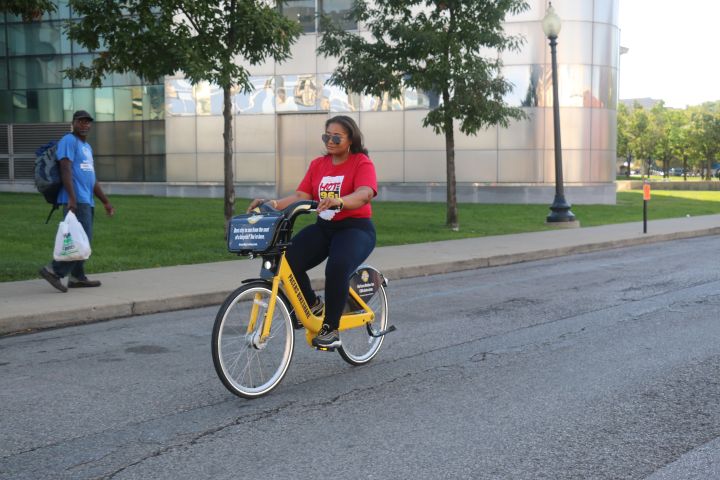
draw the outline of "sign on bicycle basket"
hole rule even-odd
[[[271,247],[279,225],[282,220],[282,215],[268,214],[245,214],[236,216],[232,218],[229,225],[228,242],[228,251],[234,253],[241,253],[246,254],[252,252],[258,253],[263,252]]]

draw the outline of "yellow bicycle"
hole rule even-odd
[[[313,315],[285,258],[285,251],[289,245],[295,220],[300,215],[314,211],[318,203],[313,201],[299,201],[280,211],[272,209],[266,203],[250,214],[233,217],[229,227],[228,248],[231,252],[251,257],[261,256],[262,264],[259,278],[244,280],[243,285],[229,295],[217,313],[212,334],[212,353],[214,365],[219,378],[229,391],[243,398],[256,398],[268,393],[282,381],[292,360],[295,341],[295,330],[304,328],[306,341],[309,345],[322,326],[322,318]],[[351,276],[349,299],[339,325],[342,346],[337,349],[343,359],[353,365],[364,365],[376,356],[387,333],[395,330],[388,322],[387,280],[380,271],[368,265],[362,265]]]

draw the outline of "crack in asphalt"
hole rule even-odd
[[[128,469],[141,464],[148,460],[159,457],[167,453],[177,449],[198,444],[205,438],[215,435],[229,428],[241,425],[254,423],[271,417],[292,406],[297,402],[291,401],[279,406],[263,411],[237,417],[231,421],[223,424],[197,433],[189,436],[190,438],[184,441],[174,443],[158,449],[143,456],[137,460],[100,477],[94,477],[98,479],[111,479]]]

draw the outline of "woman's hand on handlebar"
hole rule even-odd
[[[344,204],[343,200],[338,197],[328,197],[323,199],[319,202],[317,207],[317,211],[320,212],[327,210],[340,210],[343,208]]]
[[[277,201],[275,200],[269,200],[261,198],[257,198],[252,200],[248,207],[245,213],[249,213],[254,209],[260,206],[265,203],[269,203],[271,207],[276,208],[277,208]]]

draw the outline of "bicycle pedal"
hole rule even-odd
[[[321,351],[330,352],[335,351],[336,348],[334,347],[314,347],[316,350]]]

